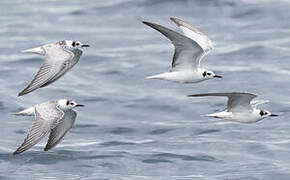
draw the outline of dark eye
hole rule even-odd
[[[79,46],[81,44],[77,42],[76,45],[77,46]]]
[[[70,105],[74,105],[74,103],[70,103]]]
[[[207,75],[211,75],[211,73],[207,73]]]

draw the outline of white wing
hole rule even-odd
[[[267,103],[270,101],[268,100],[254,100],[250,102],[252,103],[251,104],[253,108],[258,108],[256,107],[262,104]]]
[[[227,108],[228,111],[232,112],[236,112],[251,111],[253,110],[251,103],[252,99],[258,96],[248,93],[244,93],[234,92],[232,93],[211,93],[199,94],[189,95],[189,97],[193,97],[210,96],[223,96],[228,97]]]
[[[23,91],[18,94],[20,96],[27,94],[39,88],[44,87],[58,79],[60,77],[70,69],[72,68],[72,66],[76,64],[80,56],[76,57],[75,58],[74,53],[70,52],[69,50],[65,50],[62,46],[53,44],[50,44],[42,47],[45,51],[45,58],[44,62],[42,66],[34,78],[31,82]]]
[[[186,36],[198,43],[202,48],[204,51],[208,52],[212,50],[213,49],[213,45],[210,39],[203,33],[193,26],[177,18],[172,18],[174,17],[170,18],[183,32],[185,36]]]
[[[62,118],[64,114],[63,112],[56,107],[57,103],[56,101],[50,101],[52,102],[43,103],[35,106],[35,121],[32,127],[23,143],[13,154],[15,155],[23,152],[27,150],[36,144],[45,136],[59,123]]]
[[[154,23],[146,22],[143,21],[143,23],[155,29],[161,33],[169,39],[170,39],[173,44],[175,48],[175,50],[173,58],[171,70],[173,70],[194,69],[196,70],[199,66],[199,60],[198,60],[202,55],[204,51],[203,50],[196,42],[189,38],[185,36],[175,32],[169,29]]]
[[[55,146],[62,140],[64,136],[72,127],[75,121],[77,114],[76,112],[72,110],[69,110],[64,112],[65,114],[63,118],[59,124],[51,131],[48,142],[47,143],[45,149],[44,147],[44,151],[47,151]]]
[[[177,18],[175,18],[171,17],[170,19],[182,30],[185,36],[191,39],[200,45],[200,47],[204,50],[203,54],[199,59],[199,64],[205,55],[206,56],[213,48],[213,44],[211,40],[203,33],[193,26]]]

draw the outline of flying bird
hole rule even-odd
[[[89,47],[89,45],[80,43],[79,41],[65,40],[54,43],[45,45],[35,48],[24,50],[21,52],[29,53],[33,53],[45,56],[45,59],[43,64],[37,73],[34,78],[26,88],[17,95],[22,96],[31,92],[35,90],[46,86],[52,83],[58,79],[62,76],[74,66],[79,60],[82,53],[81,48],[85,47]]]
[[[13,154],[14,155],[21,153],[29,149],[39,142],[45,136],[50,133],[48,141],[43,151],[47,151],[57,145],[63,138],[66,133],[70,130],[74,123],[76,118],[77,114],[73,109],[75,107],[82,107],[85,105],[78,104],[74,101],[65,99],[58,99],[60,100],[55,100],[39,104],[14,114],[18,116],[34,116],[35,120],[28,134],[23,143]]]
[[[277,116],[279,115],[277,115],[265,110],[261,110],[257,108],[257,106],[262,104],[268,102],[267,100],[252,100],[257,96],[253,94],[249,93],[234,92],[230,93],[211,93],[199,94],[187,95],[190,97],[216,96],[223,96],[228,98],[226,110],[206,115],[204,116],[219,118],[244,123],[254,123],[268,117]]]
[[[175,50],[170,70],[167,72],[160,74],[147,77],[149,79],[162,79],[171,81],[175,82],[186,83],[195,83],[214,78],[222,78],[222,76],[218,75],[211,71],[200,67],[200,63],[203,58],[213,49],[213,45],[210,39],[200,31],[194,27],[187,23],[179,19],[175,18],[169,18],[183,31],[184,35],[178,33],[160,25],[144,21],[142,22],[145,24],[160,32],[170,40],[174,46]]]

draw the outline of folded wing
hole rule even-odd
[[[72,110],[67,110],[69,111],[65,111],[65,114],[63,118],[59,124],[53,129],[52,130],[49,136],[49,139],[47,143],[45,149],[44,147],[44,151],[48,151],[50,149],[54,147],[62,140],[64,136],[72,127],[75,121],[77,114],[76,112]]]
[[[23,91],[18,94],[20,96],[27,94],[37,89],[45,86],[51,83],[66,72],[66,71],[70,69],[70,61],[73,57],[74,55],[68,51],[65,51],[62,47],[57,45],[56,46],[50,45],[52,46],[42,47],[46,50],[45,58],[44,62],[40,69],[31,82]]]
[[[14,155],[21,153],[27,150],[36,144],[45,136],[59,123],[63,116],[63,112],[57,108],[56,107],[56,102],[50,102],[46,103],[40,104],[35,107],[35,121],[26,138],[23,143],[13,154]]]

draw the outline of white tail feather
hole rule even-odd
[[[28,108],[24,110],[17,113],[12,114],[14,115],[19,116],[34,116],[35,110],[35,108],[33,107],[29,107],[31,108]]]
[[[154,76],[147,76],[146,79],[159,79],[161,78],[157,75],[152,75]]]
[[[169,75],[169,73],[167,72],[164,73],[155,75],[146,77],[146,79],[167,79]]]

